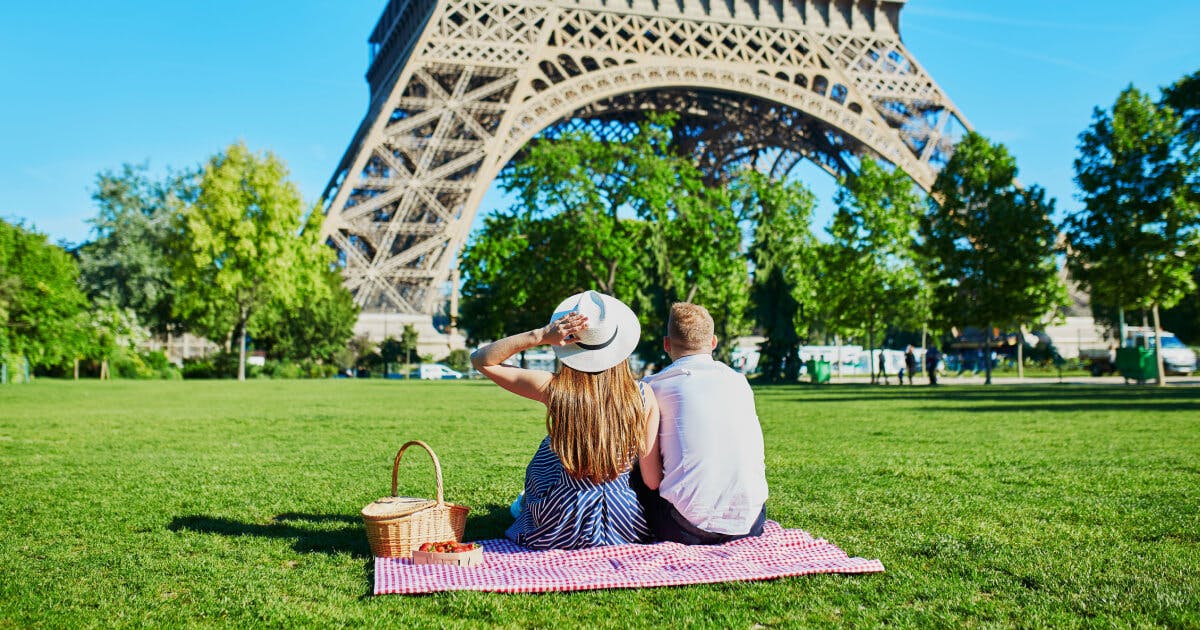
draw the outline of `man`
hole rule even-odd
[[[885,351],[881,349],[878,355],[878,376],[883,378],[883,385],[889,385],[886,364]]]
[[[904,357],[904,367],[900,376],[900,385],[903,385],[903,379],[906,374],[908,378],[909,386],[913,385],[913,375],[917,369],[918,363],[914,348],[911,344],[906,346]]]
[[[930,385],[934,386],[938,385],[937,376],[937,367],[942,355],[938,350],[937,346],[933,344],[927,351],[925,357],[925,364]]]
[[[673,362],[647,380],[662,410],[658,446],[662,455],[663,477],[656,491],[648,488],[638,475],[631,476],[653,533],[660,539],[687,544],[716,544],[762,533],[767,495],[763,440],[752,392],[744,376],[710,356],[717,343],[712,316],[702,306],[678,302],[672,306],[663,347]]]

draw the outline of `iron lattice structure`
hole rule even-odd
[[[369,40],[373,58],[366,75],[372,91],[369,109],[325,193],[326,215],[322,234],[339,252],[348,286],[366,311],[431,314],[442,305],[442,288],[456,271],[457,257],[485,191],[506,164],[533,137],[588,125],[605,134],[620,134],[623,127],[606,123],[637,118],[649,109],[681,114],[681,141],[715,177],[750,160],[781,178],[805,158],[836,176],[852,171],[859,156],[870,155],[894,164],[927,190],[967,125],[963,116],[901,43],[898,18],[906,0],[390,0]]]

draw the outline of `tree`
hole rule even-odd
[[[639,315],[644,334],[639,350],[645,358],[661,355],[660,334],[671,302],[687,299],[709,304],[718,328],[731,337],[741,333],[747,272],[740,251],[740,231],[728,192],[722,187],[706,185],[703,175],[691,160],[675,153],[671,143],[670,115],[639,123],[636,133],[626,142],[607,142],[583,132],[534,143],[502,178],[502,186],[521,200],[509,213],[491,216],[463,253],[462,324],[472,339],[495,338],[516,328],[541,326],[561,298],[584,289],[596,289],[626,301]]]
[[[177,223],[179,251],[173,259],[173,277],[178,290],[173,311],[195,330],[212,339],[226,339],[228,349],[236,342],[238,350],[238,380],[245,380],[246,334],[255,323],[252,319],[272,303],[289,309],[300,301],[295,282],[297,270],[303,270],[304,258],[301,245],[302,205],[298,189],[287,180],[287,168],[273,153],[253,154],[240,142],[213,157],[202,171],[197,198],[183,209]]]
[[[11,260],[15,247],[14,243],[16,232],[11,226],[0,219],[0,362],[11,349],[14,344],[13,338],[16,333],[12,329],[11,316],[18,291],[21,287],[21,281],[16,275],[10,272]]]
[[[1065,290],[1057,275],[1055,252],[1056,228],[1049,218],[1054,204],[1037,185],[1021,188],[1016,184],[1017,164],[1003,145],[994,144],[972,131],[958,145],[954,154],[935,181],[926,210],[920,221],[920,252],[928,266],[935,296],[934,315],[946,329],[958,324],[972,324],[984,327],[986,382],[991,383],[991,343],[993,327],[1018,327],[1043,317],[1065,302]]]
[[[406,366],[411,363],[411,357],[418,349],[419,334],[413,324],[406,324],[403,330],[401,338],[388,337],[379,345],[379,353],[385,368],[385,376],[388,365],[399,362],[402,358]]]
[[[744,200],[744,218],[754,224],[754,238],[747,255],[753,268],[753,278],[749,292],[755,322],[767,339],[760,345],[759,365],[762,379],[767,382],[793,382],[798,378],[800,365],[799,348],[802,337],[798,329],[803,329],[802,306],[813,302],[815,297],[814,269],[816,265],[816,245],[811,232],[811,218],[815,202],[815,195],[801,185],[773,180],[755,171],[745,171],[740,178]]]
[[[347,346],[334,354],[333,360],[339,368],[349,371],[351,375],[356,377],[358,371],[362,366],[371,364],[380,358],[375,345],[366,334],[353,337],[347,342]]]
[[[649,287],[658,314],[651,332],[652,341],[642,344],[643,356],[654,356],[646,351],[651,350],[663,360],[662,345],[654,331],[665,329],[667,315],[673,301],[684,301],[707,305],[714,319],[714,330],[720,342],[713,354],[718,360],[729,361],[736,338],[749,332],[750,326],[746,316],[749,303],[749,271],[746,258],[742,251],[742,233],[736,208],[729,188],[706,184],[702,174],[686,161],[678,165],[684,198],[674,200],[674,209],[662,209],[649,217],[646,231],[650,234],[651,252],[656,254],[661,281]]]
[[[403,330],[401,340],[401,347],[404,351],[406,359],[406,364],[411,364],[411,358],[413,354],[417,353],[418,349],[419,335],[415,327],[411,324],[406,324]]]
[[[1177,144],[1184,155],[1194,157],[1200,154],[1200,70],[1182,78],[1174,84],[1164,90],[1162,102],[1174,109],[1180,117],[1180,131],[1178,135]],[[1162,315],[1163,324],[1184,338],[1194,343],[1200,342],[1200,292],[1193,292],[1174,308],[1168,309]],[[1193,166],[1188,177],[1193,195],[1200,194],[1196,192],[1200,185],[1200,169]],[[1192,271],[1193,283],[1200,284],[1200,263]]]
[[[1161,330],[1159,308],[1170,308],[1196,287],[1191,275],[1200,255],[1200,199],[1196,189],[1197,154],[1178,150],[1180,119],[1171,108],[1157,105],[1145,94],[1130,86],[1120,93],[1110,113],[1096,108],[1091,126],[1080,135],[1079,156],[1075,162],[1076,179],[1085,208],[1069,217],[1064,226],[1069,246],[1069,269],[1094,301],[1124,309],[1145,309],[1151,311],[1156,332]],[[1162,359],[1156,342],[1157,383],[1164,384]]]
[[[324,217],[318,209],[312,208],[309,213],[305,228],[297,239],[296,264],[290,271],[290,291],[275,294],[258,316],[249,321],[249,330],[257,347],[266,351],[271,356],[296,361],[333,361],[336,353],[345,347],[352,334],[359,312],[352,295],[344,286],[342,278],[333,268],[337,253],[320,241],[320,224]]]
[[[89,304],[78,285],[78,268],[73,258],[61,248],[48,242],[46,236],[0,220],[0,340],[0,354],[9,353],[24,356],[34,367],[54,367],[72,360],[87,346],[86,315]]]
[[[1164,90],[1162,104],[1171,107],[1180,118],[1179,124],[1178,141],[1187,149],[1193,152],[1200,149],[1200,70],[1182,78],[1174,84]]]
[[[499,213],[485,218],[483,228],[476,233],[461,255],[462,281],[459,323],[472,343],[498,339],[515,330],[526,330],[545,325],[551,312],[562,298],[591,286],[570,251],[575,236],[570,231],[569,217],[560,215],[541,218],[528,217],[522,212],[512,211]],[[553,279],[550,283],[532,282],[551,275]]]
[[[1172,308],[1163,310],[1161,314],[1161,322],[1164,329],[1172,331],[1185,343],[1196,345],[1200,344],[1200,291],[1193,291]],[[1200,286],[1200,265],[1192,270],[1192,278],[1194,283]]]
[[[622,175],[613,182],[621,200],[644,222],[644,238],[634,256],[651,264],[643,273],[650,281],[644,290],[652,316],[638,351],[644,358],[665,361],[659,331],[664,330],[671,303],[682,301],[707,305],[714,319],[715,330],[722,343],[714,354],[727,360],[732,350],[732,340],[748,331],[747,311],[749,274],[742,248],[742,234],[733,192],[739,185],[711,181],[690,156],[681,155],[674,143],[673,127],[678,119],[673,115],[651,116],[639,127],[638,134],[630,141],[610,144],[617,152],[617,171]]]
[[[379,346],[379,353],[384,366],[384,373],[386,378],[391,364],[398,362],[400,358],[405,357],[405,349],[400,341],[394,337],[389,336],[382,341]]]
[[[288,307],[285,299],[276,299],[254,319],[249,329],[256,347],[266,352],[268,356],[295,361],[332,361],[335,353],[344,348],[353,331],[359,312],[351,294],[344,287],[340,274],[329,272],[315,285],[296,288],[297,293],[294,306]]]
[[[921,211],[920,200],[909,177],[902,172],[886,170],[871,158],[863,158],[859,172],[847,178],[835,198],[838,207],[828,231],[832,239],[824,280],[821,285],[831,327],[842,334],[858,330],[865,331],[872,362],[876,331],[884,331],[889,324],[913,329],[924,325],[928,319],[928,300],[923,297],[926,287],[921,278],[914,248],[917,225]],[[871,381],[875,382],[877,369],[872,369]]]
[[[657,194],[653,189],[639,190],[636,181],[630,177],[633,166],[622,162],[622,158],[631,154],[623,145],[604,142],[587,133],[573,133],[561,138],[536,142],[502,179],[502,186],[508,192],[517,194],[521,204],[513,210],[519,214],[530,247],[542,254],[534,259],[543,273],[552,269],[556,275],[553,281],[568,280],[576,282],[575,290],[594,289],[630,302],[634,297],[645,261],[641,230],[637,222],[622,220],[621,210],[628,212],[642,194]],[[632,155],[640,157],[640,150]]]
[[[544,326],[552,311],[564,297],[591,288],[614,294],[635,306],[645,283],[645,275],[634,272],[645,267],[636,260],[611,258],[601,265],[576,251],[589,247],[578,242],[583,233],[598,237],[604,230],[588,229],[586,216],[566,212],[537,216],[519,208],[485,218],[484,228],[476,233],[462,255],[463,280],[459,322],[473,343],[501,337],[514,331]],[[619,219],[636,225],[621,227],[623,233],[638,233],[637,219]],[[597,269],[603,269],[602,277],[597,276]]]
[[[99,208],[97,216],[90,220],[95,234],[94,240],[83,245],[77,252],[82,285],[92,299],[109,304],[118,309],[131,309],[142,323],[156,334],[164,334],[178,328],[178,322],[172,312],[174,292],[170,262],[171,252],[174,247],[173,216],[190,195],[192,174],[172,175],[161,181],[150,181],[146,167],[126,164],[119,173],[108,171],[99,174],[93,197]]]
[[[121,355],[135,355],[139,346],[149,339],[150,332],[140,324],[139,319],[132,309],[118,307],[103,300],[87,316],[87,346],[79,352],[83,357],[100,362],[100,379],[111,379],[110,362]]]

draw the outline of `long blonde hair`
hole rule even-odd
[[[584,372],[562,365],[549,384],[546,421],[551,447],[571,477],[578,480],[586,479],[596,484],[610,481],[631,468],[633,462],[645,449],[645,405],[627,363],[623,362],[600,373]]]

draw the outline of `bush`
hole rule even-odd
[[[6,364],[7,383],[19,383],[26,382],[25,375],[26,360],[23,356],[14,354],[0,354],[0,363]],[[30,376],[32,377],[35,373],[31,365]]]
[[[130,379],[153,379],[158,377],[158,369],[147,364],[146,356],[135,352],[120,350],[109,360],[109,372],[111,378]]]
[[[183,368],[183,379],[215,379],[236,378],[237,374],[238,358],[237,354],[223,351],[203,358],[185,360]],[[248,369],[254,366],[248,366],[247,377],[252,376],[252,371]]]
[[[170,362],[165,353],[161,351],[150,351],[140,355],[143,362],[153,373],[149,378],[154,378],[162,380],[179,380],[183,377],[180,369]]]
[[[280,360],[268,360],[261,369],[261,376],[274,379],[330,378],[338,373],[338,366],[331,364],[326,364],[309,361],[294,362],[282,359]]]
[[[165,354],[160,351],[140,353],[126,349],[117,349],[114,355],[107,359],[109,378],[131,380],[177,380],[182,378],[180,369],[169,362]],[[71,360],[56,365],[32,367],[32,375],[55,378],[71,379],[76,376],[75,361]],[[82,379],[95,379],[101,376],[104,359],[80,357],[78,361],[78,377]],[[23,376],[23,358],[15,356],[0,356],[0,360],[8,359],[8,382],[19,382]]]
[[[197,359],[185,359],[182,368],[182,375],[184,379],[207,379],[216,378],[216,374],[214,364],[210,359],[203,358]]]
[[[296,379],[304,377],[304,369],[300,364],[286,360],[267,360],[262,369],[262,373],[264,377],[275,379]]]
[[[470,359],[470,352],[465,349],[454,349],[450,353],[442,362],[452,369],[461,372],[465,373],[471,368]]]
[[[314,377],[321,378],[331,378],[337,375],[340,371],[339,367],[334,364],[321,364],[314,367],[316,368]]]
[[[170,362],[165,353],[161,351],[151,351],[142,354],[141,357],[146,366],[154,370],[159,371],[175,367]]]
[[[285,359],[269,359],[261,366],[246,364],[246,378],[288,379],[330,378],[336,375],[339,370],[336,364],[329,364],[308,360],[296,362]],[[187,379],[226,379],[237,378],[237,354],[221,352],[206,358],[185,360],[181,377]]]
[[[155,351],[143,353],[120,351],[109,362],[110,374],[112,378],[149,380],[158,379],[175,379],[180,378],[178,369],[171,365],[165,354],[160,351]]]
[[[171,365],[166,368],[158,370],[157,378],[161,380],[182,380],[183,376],[181,370],[173,365]]]

